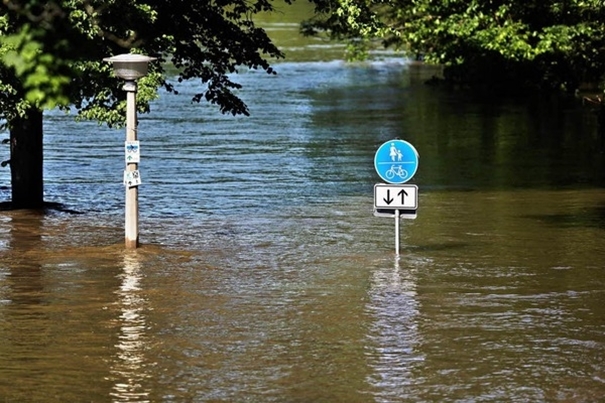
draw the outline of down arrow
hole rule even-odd
[[[383,198],[383,199],[387,205],[390,205],[393,201],[394,200],[390,195],[390,189],[387,189],[387,194],[386,198]]]

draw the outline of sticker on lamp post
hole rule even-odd
[[[124,185],[130,188],[138,186],[142,183],[139,170],[127,171],[128,170],[124,171]]]
[[[140,163],[140,143],[137,139],[133,141],[125,141],[125,161],[128,165],[128,163]]]

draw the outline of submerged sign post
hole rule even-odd
[[[403,185],[414,176],[418,168],[418,152],[411,144],[403,140],[392,140],[386,142],[379,147],[375,154],[374,163],[377,174],[386,182],[374,185],[374,215],[380,217],[395,217],[395,244],[396,254],[399,255],[399,224],[400,218],[415,219],[418,206],[418,187],[414,185]]]

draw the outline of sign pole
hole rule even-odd
[[[136,249],[139,245],[139,226],[138,221],[139,217],[138,194],[138,186],[126,186],[125,226],[125,245],[127,249]],[[126,141],[137,141],[136,101],[137,85],[134,80],[127,80],[123,88],[127,93],[127,118]],[[127,163],[126,171],[136,171],[138,167],[138,163]]]
[[[395,252],[397,256],[399,255],[400,245],[399,246],[400,238],[400,213],[399,209],[396,209],[395,212]]]

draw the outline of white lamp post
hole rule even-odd
[[[123,88],[127,93],[127,98],[126,141],[131,142],[137,141],[136,95],[137,91],[137,87],[136,80],[146,75],[148,71],[148,63],[156,58],[135,54],[122,54],[112,57],[102,59],[113,64],[115,75],[120,78],[126,80]],[[139,247],[139,231],[138,218],[139,214],[138,201],[138,186],[131,186],[126,183],[125,231],[125,244],[127,249],[133,249]],[[138,159],[135,163],[126,162],[126,174],[138,171]]]

